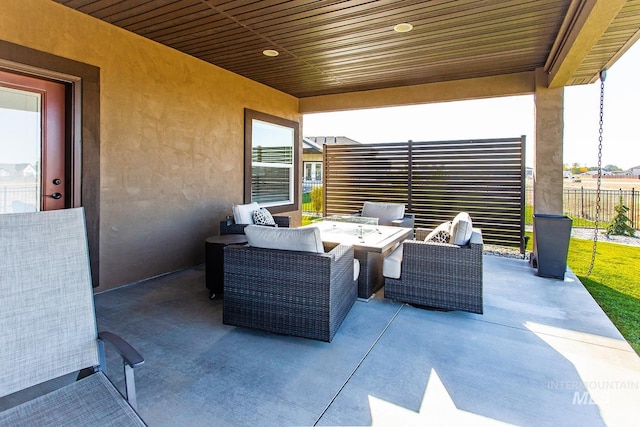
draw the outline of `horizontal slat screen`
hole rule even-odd
[[[452,220],[459,211],[469,212],[475,226],[482,229],[485,243],[506,246],[520,247],[524,230],[524,170],[525,136],[518,138],[474,140],[375,144],[333,144],[324,146],[324,177],[325,215],[354,213],[360,210],[364,201],[405,203],[408,212],[416,214],[416,227],[433,228],[444,221]]]

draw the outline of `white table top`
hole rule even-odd
[[[322,236],[322,241],[326,243],[345,244],[351,245],[357,250],[364,250],[370,252],[385,252],[399,242],[411,237],[413,230],[408,228],[389,226],[383,226],[363,225],[354,223],[327,221],[320,221],[304,227],[310,227],[314,226],[319,228]]]

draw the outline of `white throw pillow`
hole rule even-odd
[[[253,215],[254,211],[258,210],[259,206],[257,202],[253,202],[253,203],[241,205],[234,205],[232,209],[234,217],[234,222],[237,224],[254,224]]]
[[[256,225],[248,225],[244,230],[249,245],[254,247],[285,250],[300,251],[318,253],[324,253],[324,248],[322,243],[320,229],[316,227],[292,228],[278,228]]]
[[[364,202],[364,203],[361,215],[365,217],[379,218],[378,225],[391,225],[392,221],[404,218],[405,204],[390,203]]]
[[[451,233],[450,243],[461,246],[466,245],[469,241],[471,237],[472,233],[472,222],[470,217],[468,213],[464,212],[460,212],[454,219],[452,223],[451,228],[450,235]]]
[[[263,225],[276,226],[275,220],[269,211],[265,208],[261,208],[253,212],[253,218],[254,224],[259,225]]]
[[[448,221],[441,224],[428,234],[424,240],[426,242],[449,243],[451,234],[450,234],[452,222]]]

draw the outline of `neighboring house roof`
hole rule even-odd
[[[6,164],[2,163],[4,164],[0,164],[0,170],[6,171],[9,175],[4,176],[22,176],[25,169],[31,168],[31,170],[35,170],[30,164],[26,163],[11,164],[7,163]]]
[[[640,175],[640,165],[629,168],[629,170],[625,172],[630,175]]]
[[[315,142],[315,140],[310,139],[304,136],[303,141],[303,153],[307,154],[314,153],[321,153],[323,152],[322,145]]]

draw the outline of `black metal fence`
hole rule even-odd
[[[22,185],[18,186],[14,185],[6,185],[0,182],[0,214],[22,212],[35,211],[38,198],[38,189],[37,185]]]
[[[482,228],[485,242],[499,245],[520,247],[524,230],[524,169],[525,136],[518,138],[483,140],[395,143],[381,144],[333,144],[324,146],[324,215],[356,213],[366,201],[394,202],[406,204],[408,211],[416,214],[416,226],[432,228],[447,220],[451,220],[460,211],[468,211],[477,227]]]
[[[573,219],[573,227],[585,227],[589,228],[594,227],[596,212],[596,205],[597,195],[595,189],[581,187],[579,188],[563,189],[563,206],[564,214]],[[629,190],[617,189],[619,190],[601,190],[600,195],[600,205],[599,226],[610,223],[616,214],[615,207],[621,203],[629,208],[628,216],[632,227],[636,229],[640,227],[640,192],[633,188]],[[526,198],[528,207],[527,211],[531,211],[530,206],[533,200],[533,188],[527,188],[526,193]],[[527,223],[531,223],[530,214],[527,217]]]

